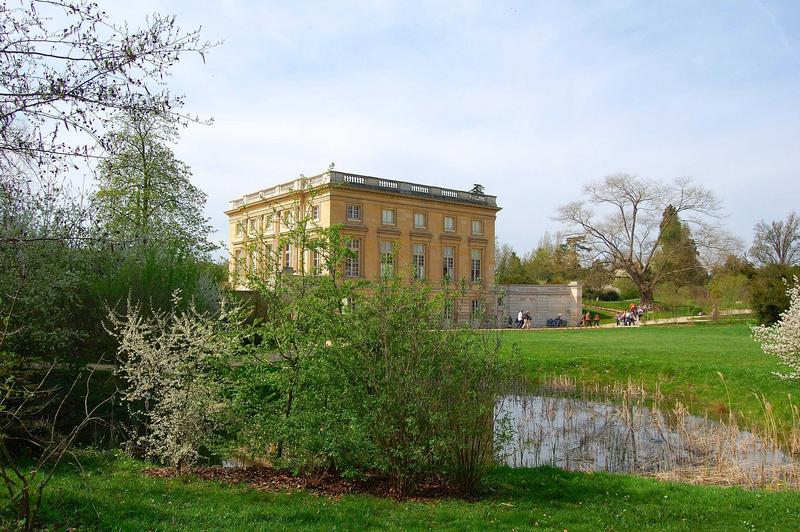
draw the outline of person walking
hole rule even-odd
[[[520,328],[520,330],[523,326],[523,310],[520,310],[517,317],[517,328]]]
[[[524,327],[526,330],[530,330],[531,322],[531,317],[530,312],[526,310],[523,315],[524,323]]]
[[[600,325],[600,315],[597,313],[596,312],[593,318],[593,325],[599,327]]]

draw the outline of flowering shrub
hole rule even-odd
[[[199,456],[199,449],[209,442],[220,421],[220,415],[226,406],[217,369],[225,364],[231,343],[226,327],[238,314],[238,310],[229,311],[224,304],[218,314],[202,313],[197,311],[193,302],[184,310],[178,310],[181,295],[177,291],[173,296],[173,309],[167,312],[156,311],[150,318],[142,310],[141,306],[129,302],[127,315],[123,316],[110,312],[110,332],[119,341],[117,373],[126,384],[121,393],[124,400],[128,401],[134,418],[142,421],[145,427],[144,433],[132,436],[132,443],[144,448],[147,457],[178,468],[195,462]]]
[[[795,275],[793,285],[788,287],[786,292],[790,301],[789,308],[780,314],[779,320],[775,324],[768,326],[760,326],[752,328],[755,340],[761,344],[762,349],[765,353],[779,357],[782,363],[789,367],[791,371],[787,373],[776,373],[783,379],[800,379],[800,283]]]

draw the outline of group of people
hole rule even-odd
[[[517,316],[517,322],[516,327],[520,329],[530,329],[531,325],[531,315],[529,311],[525,310],[520,310]]]
[[[582,315],[581,319],[578,324],[579,328],[581,326],[585,327],[594,326],[600,326],[600,315],[596,312],[593,317],[588,311]]]
[[[629,326],[638,325],[645,311],[643,307],[631,303],[630,307],[626,311],[618,312],[615,317],[617,326]]]

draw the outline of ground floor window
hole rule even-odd
[[[360,239],[349,239],[347,246],[351,253],[345,259],[345,268],[344,275],[350,277],[360,277],[360,263],[361,241]]]
[[[381,276],[386,277],[391,277],[394,273],[394,254],[393,243],[390,241],[382,241],[380,244],[380,266]]]
[[[481,316],[482,312],[482,308],[481,301],[479,300],[472,300],[471,303],[471,314],[473,318],[477,318]]]

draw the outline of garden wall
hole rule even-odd
[[[582,285],[576,282],[566,284],[526,285],[498,285],[501,296],[498,319],[502,327],[507,323],[510,316],[514,322],[520,310],[527,310],[532,315],[532,327],[545,327],[548,319],[552,319],[559,314],[572,326],[576,325],[581,314],[582,306]]]

